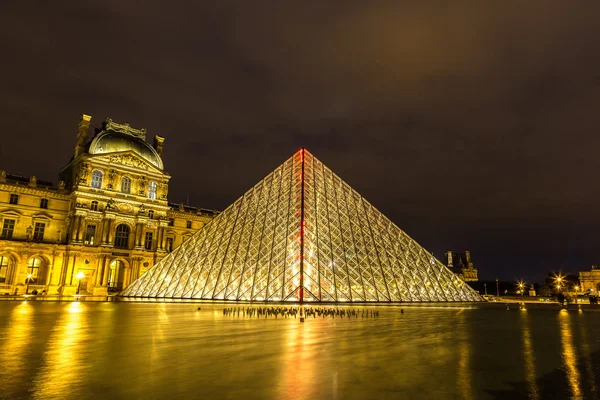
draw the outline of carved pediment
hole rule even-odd
[[[149,171],[158,172],[163,173],[159,169],[138,155],[134,152],[130,151],[125,151],[123,152],[99,155],[93,158],[103,160],[112,164],[119,164],[144,170]]]
[[[40,212],[31,216],[34,219],[44,219],[49,220],[53,219],[53,216],[50,214],[46,212]]]
[[[19,218],[23,216],[23,213],[13,208],[7,208],[9,209],[0,210],[0,214],[1,216],[11,218],[9,217]]]

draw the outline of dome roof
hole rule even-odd
[[[97,154],[114,153],[128,151],[133,151],[147,161],[159,169],[163,170],[163,162],[155,149],[144,140],[130,134],[107,130],[101,132],[91,141],[88,152],[91,154]]]

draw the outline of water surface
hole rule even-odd
[[[7,301],[0,304],[0,398],[9,399],[269,399],[599,399],[600,381],[600,314],[591,309],[561,311],[556,307],[507,310],[503,307],[401,307],[378,307],[379,318],[308,319],[304,324],[293,318],[264,319],[223,316],[223,304],[174,304],[156,303]]]

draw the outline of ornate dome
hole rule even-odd
[[[151,164],[162,170],[163,166],[162,160],[154,148],[144,140],[144,137],[139,134],[132,134],[128,132],[118,132],[112,129],[109,123],[91,142],[88,150],[89,154],[96,154],[115,153],[129,151],[133,151]],[[137,131],[130,128],[131,131]],[[142,132],[145,134],[145,130]]]

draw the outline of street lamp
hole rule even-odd
[[[78,272],[76,276],[78,280],[78,286],[76,294],[79,295],[80,291],[81,278],[82,279],[83,279],[85,275],[82,271]]]
[[[32,273],[28,273],[27,276],[27,278],[26,283],[27,281],[26,290],[26,294],[28,294],[29,284],[32,277]]]
[[[518,286],[520,290],[521,295],[523,298],[525,283],[521,281],[519,281],[518,284]]]
[[[497,293],[497,297],[499,297],[499,280],[500,279],[496,278],[496,283]]]

